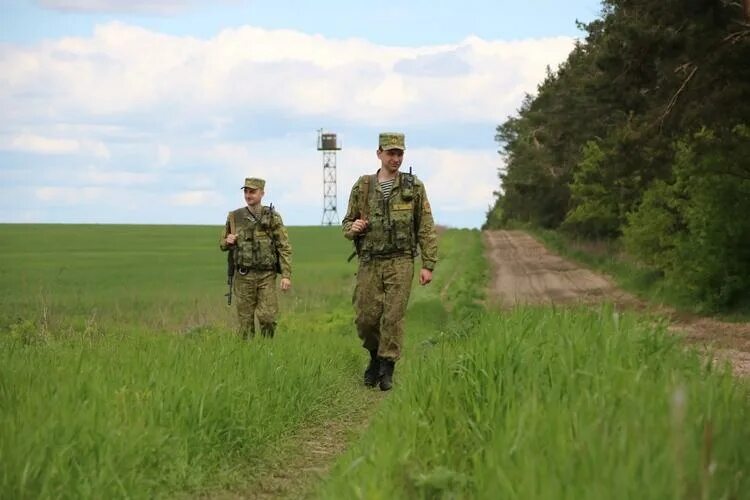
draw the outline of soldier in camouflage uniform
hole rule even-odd
[[[252,338],[255,333],[255,317],[257,317],[261,333],[265,337],[273,337],[278,313],[278,299],[276,287],[276,274],[281,273],[280,290],[287,291],[291,286],[291,246],[281,217],[273,208],[260,204],[264,194],[265,180],[256,178],[246,178],[242,188],[247,205],[229,213],[220,241],[221,251],[233,251],[235,269],[233,283],[233,290],[236,300],[239,323],[238,333],[243,339]]]
[[[355,308],[358,334],[370,355],[370,361],[364,373],[364,383],[368,386],[378,385],[383,391],[391,389],[395,363],[400,357],[403,335],[403,324],[414,272],[414,260],[420,247],[422,264],[419,279],[421,286],[430,283],[437,258],[437,241],[432,213],[423,183],[410,173],[400,172],[405,146],[403,133],[382,133],[379,137],[378,157],[381,164],[376,174],[361,176],[351,190],[347,213],[343,220],[343,230],[346,238],[355,241],[359,262],[353,301]]]

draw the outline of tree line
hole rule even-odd
[[[495,130],[504,164],[494,206],[488,212],[485,227],[501,227],[516,221],[560,230],[579,238],[619,240],[630,256],[653,268],[700,303],[718,310],[746,301],[750,292],[750,0],[603,0],[601,15],[589,24],[578,23],[586,37],[578,41],[565,62],[547,74],[534,96],[527,95],[518,111]]]

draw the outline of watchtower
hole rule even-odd
[[[339,223],[337,211],[337,189],[336,152],[341,149],[337,139],[337,135],[333,133],[324,133],[319,128],[318,135],[317,149],[322,152],[323,174],[323,208],[322,225],[330,225]]]

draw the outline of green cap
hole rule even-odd
[[[398,149],[405,150],[405,137],[403,133],[389,132],[385,132],[379,134],[379,147],[383,150]]]
[[[265,185],[265,180],[258,178],[246,178],[244,186],[240,189],[259,189],[263,190]]]

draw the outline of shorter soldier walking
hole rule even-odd
[[[265,337],[274,337],[278,312],[278,296],[276,286],[276,273],[281,274],[280,289],[286,292],[291,286],[291,259],[292,251],[287,232],[281,217],[272,206],[263,206],[261,202],[264,195],[265,180],[257,178],[246,178],[242,188],[246,205],[229,213],[220,241],[221,251],[231,251],[234,267],[232,290],[235,297],[239,322],[238,333],[244,340],[255,336],[255,318],[257,317],[261,334]]]
[[[346,238],[355,241],[359,263],[353,300],[358,334],[371,357],[364,374],[364,382],[368,387],[378,384],[381,390],[391,390],[395,363],[400,357],[403,338],[403,322],[410,294],[417,248],[421,249],[420,285],[431,283],[433,270],[437,260],[437,240],[432,213],[424,185],[416,176],[400,171],[405,149],[404,135],[400,133],[380,133],[377,153],[381,166],[375,174],[361,176],[351,190],[347,212],[343,220],[343,230]]]

